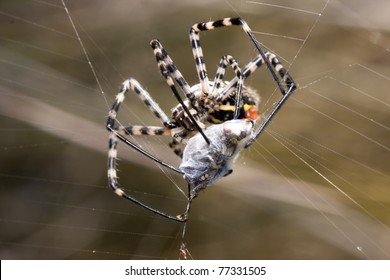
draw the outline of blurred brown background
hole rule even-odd
[[[155,37],[160,40],[190,84],[198,83],[188,37],[189,27],[195,23],[227,17],[243,16],[265,49],[275,52],[301,86],[258,142],[241,155],[232,174],[206,190],[194,202],[187,230],[186,244],[195,259],[390,259],[390,208],[389,127],[390,49],[388,1],[236,1],[121,1],[65,1],[93,65],[101,87],[97,83],[65,11],[60,1],[2,0],[0,6],[0,253],[1,259],[174,259],[178,257],[181,225],[161,218],[117,197],[108,189],[106,181],[107,135],[103,124],[122,80],[133,76],[149,91],[167,113],[177,103],[158,72],[149,41]],[[185,199],[175,186],[187,189],[182,178],[161,168],[120,143],[120,182],[128,191],[157,208],[173,213],[181,213],[185,208]],[[231,27],[200,34],[210,79],[214,76],[220,56],[231,53],[243,66],[257,54],[243,30]],[[120,121],[125,124],[160,124],[135,96],[129,96],[120,112]],[[266,69],[261,69],[246,82],[261,93],[265,112],[271,106],[275,85]],[[148,150],[175,165],[180,164],[166,145],[169,139],[134,138]]]

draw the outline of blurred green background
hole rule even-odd
[[[275,52],[300,86],[257,143],[242,153],[232,174],[200,194],[193,204],[187,229],[186,244],[195,259],[390,259],[390,231],[389,106],[390,70],[389,1],[384,1],[227,1],[127,1],[121,0],[65,1],[93,66],[98,83],[60,1],[21,0],[15,1],[1,0],[0,8],[0,257],[7,259],[176,259],[181,241],[181,225],[152,214],[114,195],[109,189],[106,181],[107,135],[104,125],[107,114],[121,83],[127,77],[134,77],[149,91],[167,113],[177,103],[158,72],[149,42],[156,37],[160,40],[190,84],[198,83],[187,32],[194,23],[228,17],[243,16],[264,48]],[[183,213],[186,204],[185,197],[175,188],[187,189],[181,178],[158,166],[130,148],[119,144],[119,181],[129,192],[155,207],[171,213]],[[232,54],[243,66],[258,54],[242,30],[232,27],[200,34],[210,79],[214,76],[221,55]],[[135,96],[129,96],[120,112],[121,124],[160,124]],[[261,69],[246,82],[257,89],[262,98],[262,111],[266,112],[275,100],[275,84],[266,69]],[[176,165],[180,163],[167,146],[169,139],[141,137],[133,139],[151,152]]]

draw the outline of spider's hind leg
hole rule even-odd
[[[185,222],[182,216],[174,216],[153,208],[127,193],[124,189],[120,188],[117,175],[117,149],[118,139],[139,152],[157,163],[170,169],[179,174],[184,174],[181,170],[171,165],[151,154],[138,145],[134,143],[125,137],[127,135],[164,135],[169,134],[171,129],[177,127],[176,123],[170,121],[166,115],[154,101],[146,91],[142,89],[142,88],[137,81],[133,79],[129,79],[123,83],[120,91],[117,95],[114,103],[110,111],[107,119],[106,128],[110,131],[109,140],[108,165],[107,175],[108,179],[108,183],[110,187],[117,195],[126,199],[152,212],[169,219],[180,222]],[[164,126],[165,127],[139,126],[117,127],[116,123],[116,119],[119,109],[125,98],[125,96],[129,89],[135,92],[150,110],[160,119]]]
[[[117,174],[117,150],[118,138],[135,149],[159,163],[172,169],[180,173],[182,172],[174,167],[168,165],[155,157],[149,154],[140,147],[129,141],[121,135],[117,134],[117,130],[112,130],[109,136],[109,142],[108,165],[107,175],[108,179],[108,183],[110,187],[117,195],[126,199],[156,214],[174,221],[181,222],[186,222],[186,217],[182,217],[181,215],[174,216],[161,211],[149,206],[136,198],[127,193],[124,189],[119,187],[119,184]]]

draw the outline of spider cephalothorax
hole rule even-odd
[[[183,100],[185,105],[201,129],[205,128],[210,124],[217,124],[234,119],[236,104],[237,89],[233,86],[229,93],[221,100],[216,100],[207,98],[200,103],[199,106],[195,107],[190,103],[188,99]],[[184,110],[182,105],[180,104],[172,109],[172,117],[178,125],[177,127],[171,130],[172,139],[170,143],[170,146],[178,156],[182,157],[182,149],[177,145],[182,144],[186,144],[187,140],[198,132],[197,128],[195,126]],[[260,98],[256,91],[250,87],[242,86],[241,91],[241,99],[238,105],[237,119],[250,119],[255,120],[259,118],[258,106],[260,102]],[[201,84],[200,83],[191,87],[191,92],[193,92],[195,96],[201,96]],[[228,85],[228,81],[222,81],[219,86],[219,93]],[[214,87],[214,82],[209,82],[210,87]]]

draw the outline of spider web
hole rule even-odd
[[[61,1],[5,0],[0,3],[1,40],[0,73],[1,152],[0,173],[0,242],[2,259],[130,259],[154,259],[177,258],[180,241],[181,225],[153,215],[112,194],[106,184],[107,133],[104,128],[105,118],[121,82],[128,77],[135,77],[167,112],[176,102],[158,72],[149,42],[153,38],[159,38],[189,83],[198,83],[187,34],[189,26],[198,22],[239,15],[245,18],[263,47],[275,53],[300,86],[260,139],[240,156],[232,174],[206,190],[194,201],[187,230],[186,243],[192,255],[200,259],[389,259],[390,253],[389,133],[390,128],[388,89],[390,84],[389,57],[389,23],[385,14],[387,2],[345,1],[180,1],[130,1],[118,0],[87,3],[70,0],[65,1],[80,37],[75,32]],[[185,208],[185,198],[176,188],[186,189],[182,179],[148,160],[124,145],[119,145],[119,173],[121,185],[148,204],[171,213],[181,213]],[[221,55],[231,54],[243,65],[257,53],[239,27],[201,33],[207,68],[212,79]],[[158,121],[135,96],[128,96],[118,118],[124,124],[159,125]],[[280,94],[266,69],[260,69],[247,81],[262,97],[262,111],[267,113]],[[132,139],[152,153],[176,165],[180,162],[173,157],[165,138],[140,137]]]

